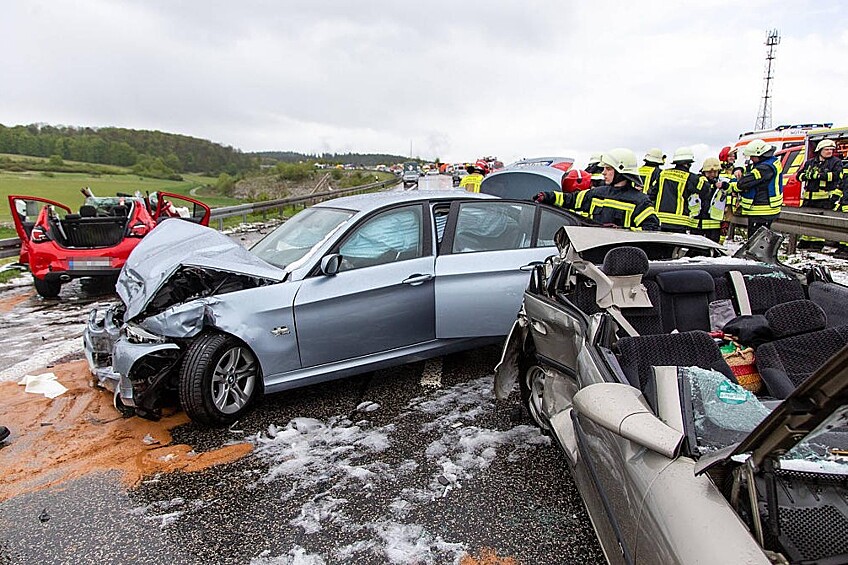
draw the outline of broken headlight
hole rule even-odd
[[[155,344],[164,343],[166,340],[162,337],[154,334],[136,325],[127,324],[124,329],[125,334],[128,342],[134,344]]]

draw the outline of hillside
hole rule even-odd
[[[0,124],[0,153],[46,157],[57,156],[62,159],[132,168],[134,173],[161,178],[177,178],[181,172],[215,174],[223,173],[236,174],[256,168],[258,164],[256,160],[236,149],[206,140],[178,134],[155,131],[108,127],[101,128],[64,126],[53,126],[42,124],[7,126]]]
[[[249,156],[261,158],[264,163],[282,162],[286,163],[309,162],[319,162],[335,164],[351,164],[358,166],[373,167],[381,164],[388,165],[411,160],[405,156],[386,154],[335,153],[309,154],[287,151],[264,151],[247,153]]]

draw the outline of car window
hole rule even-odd
[[[354,212],[320,207],[312,207],[299,212],[253,246],[250,250],[253,254],[278,267],[282,268],[303,258],[314,248],[320,245],[352,216]]]
[[[366,221],[355,229],[340,247],[338,252],[342,255],[341,271],[350,270],[420,257],[423,255],[423,226],[421,206],[410,206],[380,213]]]
[[[460,253],[525,248],[530,247],[536,205],[530,204],[503,202],[468,202],[460,205],[452,249],[452,253]]]
[[[436,232],[436,237],[437,245],[440,245],[442,241],[450,210],[450,204],[443,204],[441,205],[437,205],[433,207],[433,215]]]
[[[542,208],[541,213],[537,242],[536,247],[547,247],[555,245],[554,238],[555,233],[564,225],[576,225],[576,223],[571,217],[561,214],[549,209]]]

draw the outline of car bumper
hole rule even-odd
[[[133,385],[133,370],[141,359],[166,350],[179,352],[180,348],[177,344],[168,342],[158,343],[130,343],[125,336],[121,334],[120,327],[114,318],[114,307],[94,309],[91,313],[83,333],[85,355],[96,385],[114,392],[125,406],[143,407],[151,411],[155,406],[156,397],[139,398]]]

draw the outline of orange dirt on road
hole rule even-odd
[[[0,424],[9,428],[12,434],[0,450],[0,502],[19,494],[49,487],[94,471],[120,470],[128,486],[136,484],[145,476],[158,472],[195,471],[219,464],[235,461],[252,451],[252,445],[247,443],[228,445],[213,451],[196,453],[187,445],[169,445],[172,440],[169,430],[189,420],[182,411],[155,422],[136,417],[122,418],[112,405],[112,393],[90,386],[90,376],[86,361],[73,361],[41,372],[52,371],[68,391],[52,400],[39,395],[24,393],[24,387],[14,382],[0,383]],[[148,444],[144,440],[147,435],[158,443]]]

